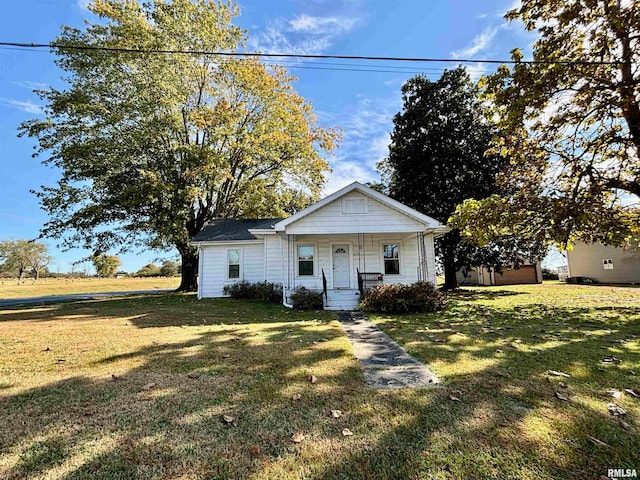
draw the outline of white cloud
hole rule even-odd
[[[355,24],[355,19],[344,17],[329,17],[311,16],[303,14],[292,19],[288,22],[293,31],[298,32],[302,32],[314,34],[334,34],[338,32],[345,32],[350,30]]]
[[[0,105],[2,105],[15,108],[22,111],[32,114],[43,114],[44,112],[42,107],[30,101],[22,101],[4,97],[0,97]]]
[[[11,82],[16,85],[30,90],[46,89],[50,86],[48,84],[40,82],[26,81],[13,81],[15,82]]]
[[[356,24],[356,20],[343,16],[313,16],[302,14],[290,19],[275,19],[263,30],[256,33],[249,39],[248,44],[251,50],[255,50],[265,53],[319,54],[331,46],[338,37],[351,31]]]
[[[452,52],[453,58],[470,58],[484,51],[488,48],[499,29],[499,27],[490,27],[487,28],[473,39],[470,44],[462,49]]]
[[[397,94],[387,98],[377,98],[361,97],[357,103],[340,112],[333,114],[318,112],[323,123],[342,126],[344,133],[343,141],[330,163],[333,171],[328,177],[328,182],[324,190],[325,195],[331,193],[354,181],[366,182],[379,180],[379,176],[376,170],[376,164],[387,157],[390,140],[390,133],[393,128],[393,117],[401,108],[401,98]]]

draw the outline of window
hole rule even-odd
[[[297,247],[298,255],[298,274],[301,276],[314,276],[314,245],[300,245]]]
[[[384,244],[383,247],[384,273],[387,275],[400,275],[399,262],[399,246],[396,244]]]
[[[603,262],[603,269],[607,270],[611,270],[614,269],[613,260],[611,259],[603,259],[602,264]]]
[[[227,250],[228,256],[228,279],[240,279],[240,260],[241,252],[239,249]]]

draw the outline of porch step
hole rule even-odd
[[[343,289],[339,290],[327,290],[327,299],[325,302],[325,310],[353,310],[358,307],[360,295],[358,290],[352,289]]]

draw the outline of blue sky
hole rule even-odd
[[[270,52],[410,57],[507,59],[512,48],[519,47],[526,52],[533,39],[518,23],[508,24],[501,16],[518,3],[513,0],[495,1],[461,0],[287,0],[246,0],[239,2],[242,14],[235,22],[249,31],[248,49]],[[313,104],[321,123],[327,126],[340,126],[344,131],[344,140],[330,161],[333,171],[328,178],[326,193],[330,193],[354,180],[367,181],[376,179],[375,164],[386,156],[393,115],[401,108],[400,87],[404,81],[421,71],[437,79],[448,64],[396,64],[385,62],[328,61],[331,65],[310,61],[289,61],[284,63],[298,78],[297,91]],[[0,239],[35,238],[47,218],[30,190],[43,185],[53,185],[59,173],[32,157],[34,143],[31,139],[17,138],[17,128],[20,122],[41,114],[39,100],[32,90],[52,86],[63,89],[65,84],[50,52],[0,48],[0,159],[3,175],[0,181]],[[56,38],[62,25],[81,27],[92,15],[86,8],[87,0],[22,0],[18,2],[6,2],[0,21],[0,41],[47,43]],[[51,271],[69,271],[71,263],[87,255],[82,249],[63,252],[57,248],[55,240],[46,240],[53,257]],[[135,252],[121,256],[124,270],[134,271],[152,260],[173,257],[171,252]],[[494,68],[470,65],[470,73],[474,79]],[[391,70],[387,72],[345,71],[336,69]]]

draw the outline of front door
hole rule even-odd
[[[348,245],[333,245],[333,289],[344,288],[349,288],[350,284],[349,265],[349,249]]]

